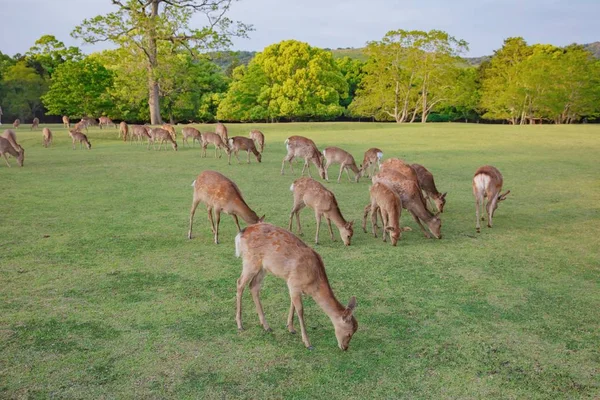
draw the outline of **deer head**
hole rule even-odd
[[[356,298],[353,296],[350,300],[346,308],[338,319],[334,321],[335,334],[340,349],[345,351],[349,348],[349,343],[353,335],[358,330],[358,324],[352,313],[356,307]]]

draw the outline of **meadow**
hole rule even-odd
[[[16,136],[26,150],[24,167],[0,165],[0,398],[114,399],[213,398],[365,399],[376,398],[600,398],[600,182],[599,177],[600,125],[528,126],[457,124],[295,123],[289,124],[229,124],[229,135],[247,135],[251,128],[262,129],[267,141],[262,163],[227,164],[226,158],[200,157],[200,147],[183,148],[178,135],[179,151],[155,151],[117,140],[116,130],[89,129],[92,150],[72,150],[66,129],[53,125],[54,145],[43,149],[41,132],[22,125]],[[426,239],[406,211],[401,224],[413,227],[394,248],[360,229],[363,207],[369,202],[369,180],[324,183],[335,193],[345,218],[356,221],[351,247],[330,239],[323,224],[319,245],[314,246],[315,218],[310,208],[301,212],[305,241],[322,255],[333,291],[342,304],[355,295],[358,303],[355,315],[360,325],[346,353],[339,350],[330,320],[311,299],[304,298],[305,318],[314,351],[304,348],[299,334],[291,336],[285,328],[289,299],[285,282],[267,275],[260,297],[273,333],[263,332],[248,289],[244,294],[244,331],[238,333],[235,322],[236,281],[242,268],[234,253],[235,226],[230,216],[221,216],[220,245],[214,245],[203,205],[196,212],[193,240],[186,239],[193,181],[203,169],[216,169],[237,182],[249,206],[275,225],[287,227],[292,201],[290,185],[299,175],[301,164],[295,164],[296,174],[279,175],[287,137],[296,134],[313,138],[320,149],[333,144],[350,151],[359,163],[368,147],[381,147],[385,158],[398,157],[425,165],[434,174],[439,191],[448,193],[442,220],[443,240]],[[476,234],[471,179],[476,168],[492,163],[504,174],[504,188],[512,191],[496,212],[493,228]],[[338,177],[335,165],[329,177]]]

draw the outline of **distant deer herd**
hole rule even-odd
[[[334,295],[326,275],[324,263],[320,255],[292,233],[293,221],[295,216],[298,233],[302,234],[299,212],[306,206],[314,210],[316,222],[315,244],[319,243],[320,220],[325,219],[331,240],[335,240],[332,223],[337,227],[343,243],[349,247],[354,234],[353,221],[345,220],[335,194],[311,176],[310,163],[316,168],[321,179],[329,181],[328,169],[333,164],[339,164],[338,184],[344,171],[349,181],[358,183],[361,177],[371,178],[372,184],[369,189],[370,202],[363,209],[362,231],[367,232],[367,221],[370,213],[372,234],[376,237],[380,218],[382,239],[396,246],[403,232],[411,229],[400,224],[403,209],[407,210],[427,238],[442,239],[440,214],[444,212],[447,193],[438,192],[432,173],[421,164],[409,164],[398,158],[383,159],[384,152],[378,148],[370,148],[365,152],[362,164],[357,165],[352,154],[338,147],[327,147],[321,152],[313,140],[300,136],[290,136],[284,143],[287,153],[283,159],[280,174],[284,174],[286,161],[294,174],[293,161],[296,157],[304,161],[301,176],[307,170],[309,177],[300,177],[291,184],[293,203],[289,217],[288,230],[263,222],[266,216],[259,217],[245,201],[237,184],[218,171],[204,170],[193,182],[193,200],[190,213],[188,238],[192,240],[192,230],[195,211],[202,201],[206,206],[214,243],[219,244],[219,228],[221,213],[231,214],[239,232],[234,240],[236,256],[242,258],[242,273],[237,282],[236,319],[238,329],[242,330],[242,296],[245,286],[249,285],[261,325],[267,331],[272,331],[265,318],[259,296],[262,282],[268,272],[286,281],[291,300],[287,323],[288,332],[294,333],[294,315],[298,316],[303,344],[312,350],[306,331],[301,294],[310,295],[331,319],[339,348],[345,351],[358,327],[354,314],[357,300],[353,296],[345,307]],[[265,135],[257,129],[250,131],[249,137],[237,136],[229,137],[226,125],[218,123],[213,132],[201,132],[192,126],[181,129],[182,145],[190,147],[189,139],[200,144],[204,158],[209,144],[215,147],[215,159],[226,153],[230,165],[232,153],[241,164],[238,153],[245,150],[249,164],[251,152],[260,164],[265,147]],[[502,193],[503,177],[498,169],[488,164],[477,169],[471,181],[476,211],[476,232],[480,232],[480,219],[484,221],[483,208],[485,204],[488,228],[492,228],[492,220],[499,203],[505,200],[510,191]],[[129,125],[124,121],[119,124],[119,137],[125,141],[152,144],[153,148],[169,143],[174,151],[178,150],[176,128],[170,124],[154,127],[143,125]],[[62,121],[72,140],[72,148],[76,150],[76,142],[90,150],[92,146],[86,134],[90,126],[118,127],[109,117],[83,118],[71,128],[70,117],[63,116]],[[0,152],[9,168],[8,154],[15,157],[19,165],[23,167],[25,150],[17,141],[15,130],[7,129],[0,137]],[[54,134],[45,126],[42,131],[44,148],[52,146]],[[31,130],[39,128],[39,121],[36,117],[32,123]],[[242,219],[248,226],[242,230],[237,217]],[[12,125],[16,131],[21,122],[18,118]]]

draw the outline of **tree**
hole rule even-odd
[[[146,66],[147,78],[148,101],[151,123],[158,124],[162,122],[160,114],[160,83],[158,69],[161,63],[158,50],[160,46],[169,46],[173,51],[186,50],[195,56],[199,51],[227,47],[232,36],[245,36],[251,27],[239,22],[235,23],[225,16],[233,0],[112,0],[113,5],[118,7],[117,11],[87,19],[73,31],[72,35],[90,43],[109,41],[126,48],[137,48],[141,53],[140,61]],[[208,24],[200,29],[190,29],[190,22],[194,13],[200,13],[206,16]]]
[[[47,109],[49,114],[75,116],[94,116],[101,115],[112,107],[109,91],[113,84],[113,73],[107,69],[95,59],[89,57],[79,61],[68,61],[58,66],[51,79],[49,91],[42,98],[44,105]]]
[[[335,59],[337,65],[345,79],[348,85],[348,97],[340,99],[340,105],[346,108],[350,105],[355,96],[356,91],[364,75],[363,69],[364,63],[363,61],[356,59],[352,59],[346,56],[346,57]]]
[[[3,113],[7,116],[9,115],[17,117],[23,120],[34,117],[42,110],[42,105],[39,97],[46,91],[47,86],[43,78],[39,76],[33,68],[28,67],[24,61],[20,61],[15,64],[7,68],[2,77],[3,95]]]
[[[59,65],[67,61],[77,61],[83,59],[84,56],[77,47],[66,47],[63,42],[57,40],[55,36],[51,35],[42,35],[35,43],[26,54],[28,65],[35,68],[42,77],[46,79],[50,78]]]
[[[267,119],[274,120],[283,118],[289,120],[333,119],[344,112],[339,100],[348,96],[348,85],[335,62],[330,52],[310,46],[306,43],[290,40],[268,46],[251,61],[248,67],[237,67],[233,73],[233,81],[226,97],[219,107],[217,115],[219,119],[235,119],[244,120]]]

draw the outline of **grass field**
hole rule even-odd
[[[301,124],[229,125],[230,135],[245,135],[255,126],[265,132],[267,148],[261,163],[227,165],[226,159],[200,158],[199,147],[159,152],[117,141],[116,130],[89,129],[92,150],[73,150],[65,129],[54,126],[55,145],[47,150],[41,146],[41,131],[18,130],[19,141],[26,149],[25,166],[9,168],[0,160],[2,212],[0,216],[0,398],[68,398],[75,399],[226,398],[359,399],[382,398],[600,398],[600,204],[600,125],[518,127],[452,124],[407,125],[355,123]],[[193,180],[204,169],[217,169],[237,182],[249,205],[269,222],[286,228],[292,201],[289,185],[300,173],[279,175],[285,138],[294,134],[312,137],[320,148],[335,144],[352,152],[358,162],[368,147],[381,147],[386,157],[399,157],[424,164],[434,173],[439,190],[448,192],[441,240],[425,239],[406,212],[402,223],[412,227],[395,248],[356,229],[351,248],[330,240],[323,225],[320,244],[314,247],[323,257],[333,290],[343,304],[356,295],[359,328],[346,353],[338,349],[330,320],[311,299],[305,299],[305,317],[314,352],[305,349],[298,335],[290,335],[285,328],[289,299],[284,281],[267,276],[261,298],[273,333],[265,333],[260,325],[248,290],[244,294],[245,331],[238,333],[234,319],[236,284],[242,262],[234,256],[235,225],[228,215],[221,219],[220,245],[214,245],[203,206],[197,210],[193,240],[186,239]],[[477,167],[491,163],[501,170],[511,193],[495,215],[493,228],[476,235],[471,179]],[[341,184],[325,184],[336,194],[344,216],[359,223],[368,200],[368,180],[350,184],[344,176]],[[316,222],[311,209],[301,212],[306,241],[312,246]]]

